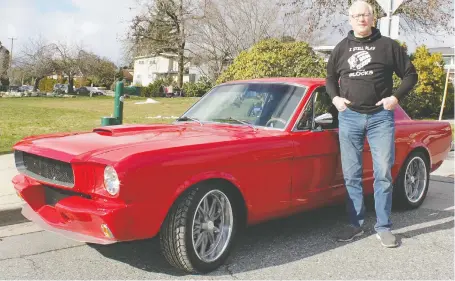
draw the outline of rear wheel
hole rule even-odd
[[[397,179],[396,185],[395,200],[399,207],[410,209],[419,207],[423,202],[428,191],[430,174],[429,176],[429,158],[422,152],[418,151],[414,151],[409,156],[403,166]]]
[[[165,257],[170,264],[185,271],[193,273],[196,272],[205,273],[217,269],[227,258],[233,243],[237,228],[237,216],[234,203],[233,198],[228,189],[211,186],[199,186],[189,190],[179,198],[171,209],[163,224],[160,235],[160,239],[162,251]]]

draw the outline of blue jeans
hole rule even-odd
[[[346,187],[348,193],[347,206],[350,223],[354,226],[360,227],[363,223],[365,210],[362,184],[363,172],[362,153],[363,155],[365,136],[367,138],[371,151],[374,173],[374,191],[375,209],[377,218],[377,222],[374,227],[377,232],[390,231],[392,224],[390,218],[392,203],[392,192],[393,188],[392,183],[391,169],[395,159],[395,143],[394,145],[395,131],[394,112],[384,109],[374,113],[368,114],[358,113],[348,108],[339,113],[339,134],[342,168]]]

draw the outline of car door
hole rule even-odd
[[[292,198],[293,208],[297,210],[312,208],[324,204],[345,193],[340,157],[338,134],[338,117],[336,108],[332,105],[330,97],[327,93],[325,87],[319,87],[314,90],[310,99],[304,108],[298,120],[291,133],[295,146],[295,155],[292,165]]]

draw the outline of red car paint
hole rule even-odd
[[[196,122],[153,125],[123,125],[95,128],[93,132],[45,135],[26,138],[16,144],[13,149],[70,163],[74,174],[74,186],[70,188],[20,174],[13,178],[14,187],[26,202],[23,214],[47,229],[61,233],[78,240],[102,244],[147,238],[156,236],[170,208],[183,191],[204,180],[215,179],[229,182],[239,190],[244,199],[247,212],[247,223],[252,224],[329,204],[344,199],[345,191],[341,169],[338,136],[338,129],[296,132],[292,130],[306,104],[317,87],[324,86],[324,79],[291,78],[269,78],[234,82],[257,83],[288,83],[307,86],[307,90],[285,130],[252,129],[248,126],[217,123],[209,123],[202,126]],[[434,121],[414,121],[399,107],[395,110],[396,128],[396,159],[392,174],[395,179],[406,158],[413,149],[421,149],[427,152],[431,160],[431,171],[437,169],[450,151],[451,131],[449,123]],[[120,193],[112,197],[104,188],[103,172],[106,165],[114,166],[121,183]],[[364,157],[364,185],[366,193],[373,193],[373,169],[369,148],[366,142]],[[63,190],[70,190],[74,193],[57,202],[54,206],[46,205],[44,185]],[[107,225],[113,236],[108,238],[101,229],[102,224]]]

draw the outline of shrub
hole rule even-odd
[[[195,82],[188,82],[183,85],[183,91],[185,96],[190,97],[201,97],[209,91],[213,86],[213,85],[210,80],[204,77],[199,81],[194,83]]]
[[[306,42],[284,42],[274,39],[268,39],[260,42],[255,45],[249,50],[244,51],[237,56],[234,61],[225,72],[223,72],[217,80],[217,84],[232,80],[237,80],[268,77],[325,77],[326,69],[326,65],[323,59],[315,53],[311,47]]]
[[[446,78],[446,74],[444,71],[444,62],[441,53],[433,53],[432,55],[424,45],[417,48],[414,54],[411,55],[411,60],[415,67],[418,74],[418,83],[410,93],[401,101],[401,105],[412,118],[423,118],[438,117],[442,103]],[[445,103],[444,114],[453,115],[454,106],[453,84],[449,83],[449,85]],[[400,84],[400,79],[394,74],[394,88],[396,89]]]
[[[38,85],[39,90],[43,92],[52,92],[53,90],[54,85],[57,84],[57,80],[50,78],[49,78],[46,77],[41,79]]]

